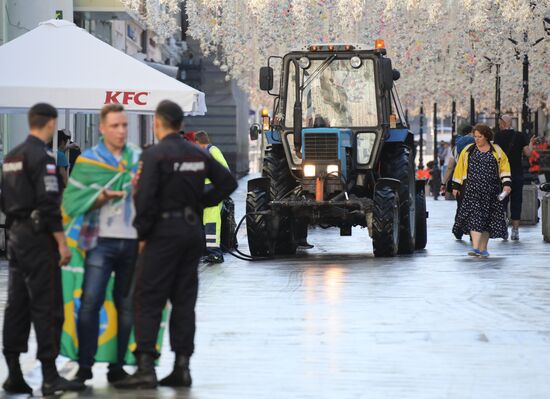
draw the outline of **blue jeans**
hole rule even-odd
[[[106,290],[111,274],[115,272],[115,281],[113,295],[118,318],[117,323],[118,327],[117,340],[117,365],[123,366],[133,322],[132,294],[131,292],[125,297],[123,292],[130,282],[137,256],[137,240],[129,239],[103,238],[99,237],[96,247],[88,252],[86,258],[81,304],[78,315],[79,363],[81,367],[91,368],[94,363],[94,358],[97,351],[100,322],[100,311],[105,299]]]

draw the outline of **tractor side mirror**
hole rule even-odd
[[[273,68],[269,66],[265,67],[261,67],[260,70],[260,75],[259,79],[260,89],[264,91],[269,91],[273,89],[273,85],[274,75]]]
[[[393,69],[392,72],[393,77],[393,81],[395,81],[399,80],[401,75],[400,76],[400,71],[396,69]]]
[[[249,131],[250,139],[250,140],[254,141],[257,140],[261,131],[261,128],[259,124],[257,123],[253,123],[255,124],[252,124]]]
[[[380,60],[381,74],[381,80],[382,86],[384,90],[391,90],[393,87],[394,78],[394,74],[391,61],[389,58],[383,58]]]

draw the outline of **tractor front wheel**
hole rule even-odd
[[[390,187],[379,187],[374,193],[373,224],[373,247],[375,257],[392,257],[396,255],[399,247],[399,195]]]
[[[263,177],[270,179],[270,196],[271,200],[279,200],[284,198],[288,198],[289,194],[295,189],[298,183],[291,174],[283,147],[282,145],[274,145],[268,147],[265,153],[262,173]],[[307,229],[294,228],[294,223],[290,215],[281,215],[278,219],[277,225],[278,226],[274,250],[276,255],[292,255],[296,253],[297,246],[297,242],[302,240],[305,241],[307,237]],[[296,237],[297,233],[303,236]]]
[[[265,257],[269,255],[268,219],[266,215],[261,213],[269,210],[269,192],[266,191],[259,187],[255,187],[247,193],[246,204],[246,222],[248,243],[250,252],[252,256]]]

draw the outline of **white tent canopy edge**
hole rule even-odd
[[[179,104],[187,115],[203,115],[206,111],[205,97],[203,93],[156,70],[101,41],[72,23],[64,20],[51,20],[41,23],[38,27],[14,40],[0,46],[0,59],[9,61],[0,63],[0,113],[22,113],[38,102],[48,102],[60,110],[68,110],[72,113],[96,113],[107,103],[121,103],[129,113],[152,114],[157,106],[162,100],[169,99]],[[51,48],[63,48],[69,57],[53,58]]]

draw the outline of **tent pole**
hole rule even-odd
[[[65,127],[67,134],[71,129],[70,123],[71,121],[71,111],[68,109],[66,109],[65,112]]]

